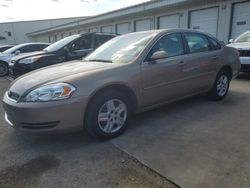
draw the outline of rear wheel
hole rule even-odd
[[[229,72],[225,70],[221,70],[218,74],[213,87],[209,94],[212,99],[215,100],[220,100],[224,99],[228,92],[230,84],[231,79],[230,74]]]
[[[93,136],[106,139],[113,138],[120,135],[125,129],[130,115],[130,102],[126,96],[122,93],[118,91],[114,90],[108,90],[101,94],[96,96],[91,102],[87,110],[85,125],[88,132]]]
[[[8,66],[4,63],[0,63],[0,77],[6,76],[8,73]]]

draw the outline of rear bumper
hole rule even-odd
[[[65,132],[79,130],[83,129],[84,112],[86,105],[86,103],[83,97],[72,98],[70,99],[58,101],[37,103],[16,103],[9,100],[5,95],[3,102],[3,106],[5,110],[5,121],[12,127],[19,130],[29,132]]]

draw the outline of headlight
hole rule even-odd
[[[22,59],[18,62],[21,64],[30,64],[34,62],[41,57],[33,57],[29,58]]]
[[[24,100],[26,102],[42,102],[59,100],[69,98],[73,93],[76,89],[75,87],[69,84],[65,83],[56,83],[58,84],[53,84],[42,86],[34,90],[27,94]]]

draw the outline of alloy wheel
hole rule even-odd
[[[103,104],[100,109],[98,115],[98,124],[101,130],[105,132],[106,133],[114,133],[118,131],[122,128],[125,123],[127,119],[127,108],[124,102],[118,99],[111,99]]]
[[[225,75],[221,75],[217,82],[217,92],[220,97],[224,96],[227,92],[229,84],[229,80],[227,76]]]
[[[0,76],[5,76],[8,72],[8,67],[4,64],[1,63],[0,66]]]

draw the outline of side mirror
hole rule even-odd
[[[231,39],[230,38],[229,43],[233,43],[234,41],[235,40]]]
[[[163,59],[168,57],[168,54],[164,51],[158,51],[154,53],[153,53],[151,57],[150,56],[149,60],[152,61],[160,59]]]
[[[65,52],[69,52],[69,48],[66,46],[63,48]]]
[[[21,53],[20,50],[18,50],[14,52],[15,55],[19,55]]]

